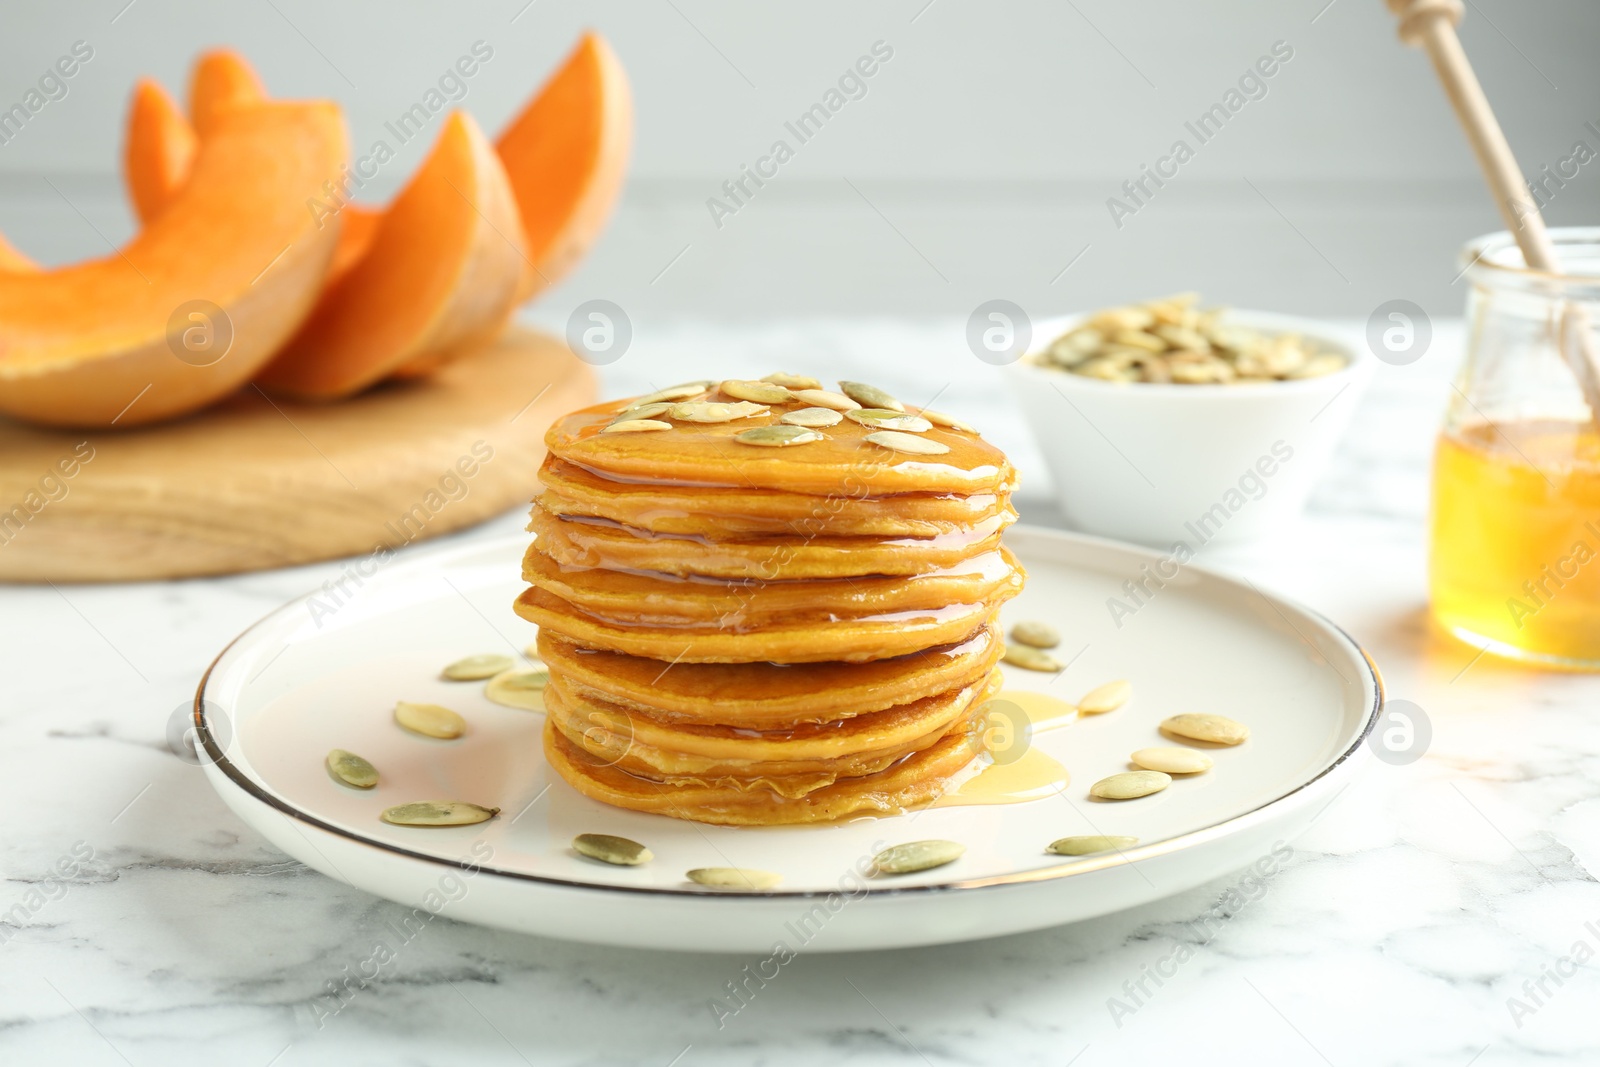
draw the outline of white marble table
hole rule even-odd
[[[321,877],[273,850],[229,814],[196,769],[173,757],[164,736],[171,712],[188,702],[200,671],[225,641],[272,606],[337,574],[337,563],[226,579],[108,587],[4,588],[0,605],[0,1065],[235,1064],[1074,1064],[1153,1063],[1447,1065],[1600,1061],[1600,962],[1574,967],[1560,961],[1600,950],[1600,678],[1515,671],[1443,638],[1426,622],[1423,579],[1427,460],[1460,330],[1444,327],[1427,359],[1407,368],[1383,367],[1300,526],[1267,550],[1205,559],[1308,602],[1348,628],[1377,658],[1392,696],[1420,704],[1434,725],[1430,752],[1408,768],[1378,765],[1345,792],[1264,887],[1242,895],[1233,879],[1088,924],[982,943],[847,956],[801,956],[721,1030],[708,1006],[748,961],[735,957],[640,953],[540,940],[435,919],[369,982],[348,981],[344,1009],[319,1029],[311,1003],[353,974],[402,909]],[[647,381],[787,368],[871,376],[893,389],[950,381],[942,406],[969,415],[1015,455],[1033,489],[1024,516],[1049,521],[1038,462],[994,372],[963,351],[959,322],[777,323],[748,328],[636,325],[635,349],[605,374],[614,393]],[[1158,987],[1144,976],[1186,943],[1194,954]],[[1188,922],[1220,904],[1227,917],[1202,944]],[[498,536],[520,528],[510,514],[462,537]],[[1111,997],[1137,1010],[1112,1013]]]

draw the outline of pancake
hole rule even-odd
[[[986,702],[998,689],[998,671],[982,682],[841,722],[768,732],[723,726],[700,726],[669,723],[573,692],[557,681],[545,690],[545,702],[552,722],[573,743],[597,759],[641,777],[659,781],[685,777],[781,778],[807,775],[819,787],[841,777],[855,777],[879,771],[901,757],[929,746],[943,736],[957,718],[970,713],[975,702]]]
[[[560,567],[535,544],[524,557],[523,579],[587,614],[622,626],[679,632],[711,625],[723,631],[764,631],[800,625],[820,629],[858,618],[1007,600],[1020,589],[1019,566],[1006,549],[979,554],[932,573],[913,577],[887,576],[762,581],[679,577],[656,573]]]
[[[881,496],[921,492],[960,493],[1009,491],[1015,475],[1001,450],[974,434],[935,426],[919,436],[949,448],[948,454],[933,456],[897,452],[863,440],[873,429],[848,419],[828,428],[822,440],[798,448],[755,448],[732,440],[741,431],[777,423],[782,406],[766,414],[719,423],[680,422],[668,433],[601,433],[632,401],[617,401],[586,408],[556,420],[544,436],[550,455],[618,479],[644,484],[669,483],[679,487],[752,489],[819,497]]]
[[[700,535],[657,533],[605,519],[559,517],[536,504],[528,526],[540,551],[562,566],[662,572],[673,575],[747,579],[789,579],[927,574],[998,547],[1002,529],[1012,521],[1009,514],[993,515],[964,530],[928,537],[811,536],[798,540],[792,536],[768,536],[714,541]]]
[[[821,497],[753,488],[701,487],[625,480],[549,457],[538,474],[545,488],[539,504],[553,515],[607,519],[654,532],[699,535],[717,539],[767,535],[813,536],[817,534],[928,537],[966,531],[979,522],[1003,515],[1009,523],[1017,517],[1009,504],[1009,484],[1003,491],[972,493],[917,492],[880,496],[866,495],[857,487]]]
[[[778,730],[810,723],[833,723],[964,687],[989,674],[1004,650],[998,631],[990,625],[957,643],[925,649],[905,656],[860,663],[829,662],[799,665],[758,662],[718,664],[670,663],[581,647],[547,629],[539,632],[538,653],[551,668],[553,681],[571,692],[670,722],[736,726],[757,731]]]
[[[924,808],[944,795],[946,783],[969,765],[983,750],[976,723],[963,721],[937,742],[873,774],[838,780],[795,797],[786,797],[765,783],[723,779],[708,781],[685,779],[669,784],[648,780],[607,765],[571,743],[550,721],[543,732],[546,761],[571,786],[581,794],[617,807],[719,825],[788,825],[834,821],[858,814],[896,815]]]
[[[529,588],[512,605],[517,614],[543,628],[550,627],[583,645],[661,660],[665,663],[734,663],[767,661],[798,664],[837,660],[856,663],[907,655],[932,645],[954,642],[991,621],[999,607],[980,602],[830,620],[826,626],[795,622],[746,633],[723,629],[713,621],[697,627],[667,628],[642,628],[629,622],[595,617],[543,589]]]

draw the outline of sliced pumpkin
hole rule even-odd
[[[449,117],[426,161],[382,216],[366,254],[324,296],[296,336],[257,379],[263,387],[304,399],[329,400],[353,394],[394,373],[419,373],[498,334],[514,307],[523,256],[520,222],[508,179],[496,153],[469,115],[458,111]]]
[[[348,203],[338,213],[341,219],[340,234],[324,286],[329,287],[335,284],[365,256],[377,233],[384,214],[383,208],[370,208],[353,203]]]
[[[0,275],[0,411],[34,422],[76,426],[134,425],[182,414],[227,394],[251,378],[304,319],[313,305],[337,238],[337,225],[318,228],[304,205],[347,162],[346,134],[340,111],[331,103],[273,103],[231,111],[202,142],[189,181],[169,208],[120,251],[103,258],[52,270]]]
[[[500,136],[496,147],[509,175],[522,219],[529,259],[517,294],[520,303],[555,282],[571,269],[599,235],[619,194],[631,146],[633,119],[632,97],[625,71],[609,46],[597,33],[586,34],[562,66]]]
[[[130,105],[124,154],[125,179],[137,218],[142,223],[150,223],[169,206],[187,181],[199,141],[193,126],[167,92],[156,81],[146,78],[137,82]]]
[[[238,105],[261,102],[267,98],[263,85],[253,68],[243,56],[230,49],[216,49],[202,55],[196,62],[191,75],[189,90],[189,108],[190,120],[201,138],[208,137],[223,115]]]
[[[6,239],[3,234],[0,234],[0,272],[30,272],[38,269],[36,264],[31,259],[15,249]]]

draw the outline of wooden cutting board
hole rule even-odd
[[[269,399],[253,387],[196,415],[168,424],[125,430],[48,431],[0,419],[0,580],[28,582],[118,581],[226,574],[346,556],[370,557],[483,520],[531,501],[544,452],[543,433],[555,416],[595,402],[595,376],[559,339],[514,329],[493,346],[456,361],[425,380],[385,385],[351,400],[331,405],[304,405]]]

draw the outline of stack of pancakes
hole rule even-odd
[[[1016,516],[1009,503],[1016,475],[1002,453],[966,427],[934,412],[897,415],[898,401],[862,386],[849,390],[881,406],[863,409],[838,393],[801,391],[808,379],[773,375],[787,386],[699,382],[573,413],[552,425],[523,570],[530,587],[515,602],[517,613],[540,626],[538,649],[550,668],[544,745],[550,765],[579,792],[613,805],[711,823],[763,825],[831,820],[857,813],[896,813],[934,800],[982,751],[981,709],[999,686],[999,607],[1020,590],[1023,574],[999,537]],[[814,424],[831,420],[817,406],[843,413],[833,425],[770,431],[785,416]]]

